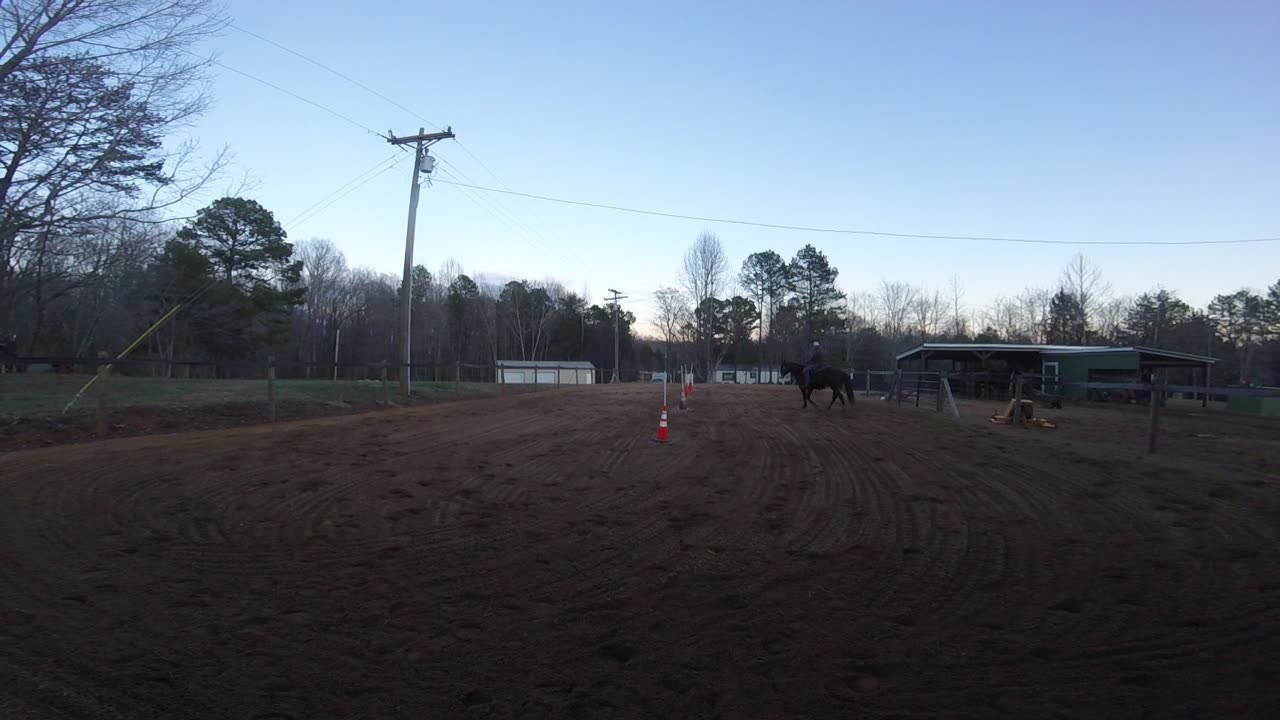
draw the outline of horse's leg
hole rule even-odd
[[[834,388],[832,390],[833,394],[831,400],[829,404],[828,409],[829,410],[832,408],[837,397],[839,397],[839,391]],[[843,402],[843,398],[841,401]]]

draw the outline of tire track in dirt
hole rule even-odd
[[[658,414],[651,387],[627,387],[513,398],[243,430],[6,455],[0,490],[0,646],[0,689],[79,717],[136,715],[339,716],[423,717],[522,716],[804,717],[968,714],[976,716],[1102,715],[1119,708],[1197,710],[1209,716],[1261,716],[1280,696],[1280,577],[1275,488],[1257,474],[1222,473],[1182,456],[1171,464],[1007,428],[977,427],[872,401],[843,411],[799,410],[785,388],[713,388],[697,395],[692,413],[672,412],[672,445],[650,442]]]

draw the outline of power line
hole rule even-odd
[[[358,128],[370,134],[380,137],[384,136],[359,122],[347,116],[324,105],[299,94],[293,92],[262,78],[242,70],[227,65],[210,57],[206,57],[187,51],[188,53],[220,67],[243,76],[313,106]]]
[[[513,231],[521,232],[535,244],[560,258],[563,262],[572,263],[555,246],[540,233],[524,224],[504,207],[499,203],[493,203],[491,198],[478,193],[469,193],[464,189],[459,189],[470,198],[473,194],[478,200],[473,200],[480,208],[488,210],[478,201],[482,200],[491,204],[491,207],[498,212],[488,211],[496,218],[501,219],[500,215],[507,218],[519,228],[513,227]],[[439,171],[447,176],[456,178],[453,173],[458,173],[465,181],[472,182],[463,171],[445,159],[440,157],[441,162],[449,167],[453,172],[440,167]]]
[[[291,226],[314,209],[344,190],[350,185],[358,181],[368,174],[373,172],[392,160],[401,157],[398,153],[393,152],[390,156],[380,161],[373,166],[362,172],[341,185],[333,191],[300,212],[294,218],[283,224],[286,226]]]
[[[397,165],[404,159],[404,155],[397,155],[390,164],[351,187],[340,195],[334,198],[305,217],[290,223],[290,230],[296,230],[297,227],[310,221],[333,205],[342,200],[376,178],[389,171]]]
[[[250,36],[297,57],[322,69],[366,91],[401,110],[410,114],[439,131],[443,132],[444,128],[424,118],[391,98],[351,77],[327,65],[304,54],[254,32],[233,24],[228,24],[231,28]]]
[[[442,183],[458,185],[480,191],[504,194],[549,202],[638,214],[695,221],[817,233],[859,235],[916,239],[999,242],[1056,245],[1129,245],[1152,246],[1215,245],[1280,242],[1280,237],[1214,240],[1170,241],[1146,240],[1118,241],[1061,240],[1006,237],[921,234],[913,233],[801,226],[712,217],[698,216],[565,199],[444,180],[437,180]]]
[[[326,64],[307,55],[257,33],[229,22],[229,27],[290,54],[326,71],[348,83],[365,91],[399,109],[415,117],[426,124],[440,131],[444,128],[390,97]],[[485,163],[465,144],[461,140],[454,138],[459,148],[473,160],[504,188],[511,189],[500,176]],[[502,203],[494,201],[494,205],[518,223],[512,212],[508,211]],[[451,165],[468,182],[473,182],[466,174],[456,167]],[[374,132],[366,128],[362,128],[369,132]],[[543,241],[549,243],[544,236]],[[552,250],[559,256],[559,252]]]

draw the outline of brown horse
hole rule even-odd
[[[784,361],[781,365],[780,372],[783,377],[790,375],[801,389],[803,401],[802,408],[811,405],[810,397],[814,389],[830,388],[833,393],[828,409],[832,407],[838,398],[844,406],[846,393],[850,404],[855,404],[853,381],[847,374],[838,368],[830,367],[822,367],[817,369],[814,374],[814,382],[812,387],[805,387],[804,382],[804,365]]]

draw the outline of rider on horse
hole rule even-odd
[[[814,383],[816,371],[823,365],[823,352],[819,341],[814,341],[812,347],[812,353],[808,363],[804,369],[804,382],[806,387],[812,387]]]

